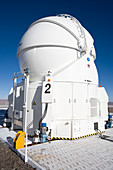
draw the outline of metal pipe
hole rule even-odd
[[[28,136],[27,129],[27,102],[28,94],[29,80],[29,74],[26,74],[25,78],[24,87],[25,88],[24,91],[24,106],[25,110],[24,108],[25,120],[24,118],[25,123],[25,127],[24,131],[25,129],[25,135],[26,137],[25,140],[26,138],[25,143],[25,162],[29,161],[28,160],[27,155],[27,140]]]
[[[15,77],[11,79],[15,80],[13,79],[18,78],[24,77],[24,74],[21,75],[15,76],[13,76]]]
[[[11,130],[14,130],[14,118],[15,106],[15,102],[16,88],[16,84],[17,78],[14,77],[13,82],[13,97],[12,110],[13,114],[12,112],[12,117]]]

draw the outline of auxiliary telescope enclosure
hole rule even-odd
[[[13,79],[14,85],[9,95],[9,110],[8,114],[11,120],[14,116],[14,124],[20,121],[24,132],[27,126],[28,135],[33,135],[37,130],[41,131],[41,122],[48,126],[47,127],[48,131],[45,139],[49,136],[52,138],[75,138],[96,133],[96,130],[105,131],[105,122],[108,118],[108,96],[104,87],[99,87],[98,74],[95,63],[96,55],[94,45],[94,41],[92,37],[76,18],[66,14],[62,14],[57,16],[52,16],[43,18],[33,23],[25,33],[22,38],[18,47],[17,56],[19,63],[21,72],[24,80],[19,84],[17,82],[18,74],[15,74]]]

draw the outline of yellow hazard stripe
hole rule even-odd
[[[57,137],[53,137],[50,139],[55,140],[61,140],[59,139],[64,140],[74,140],[83,138],[95,135],[100,134],[106,132],[104,131],[100,132],[95,133],[82,136],[74,138],[69,138]]]
[[[32,135],[28,135],[28,137],[35,137]]]

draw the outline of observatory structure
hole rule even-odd
[[[62,15],[48,17],[40,19],[32,24],[25,33],[22,38],[18,47],[17,57],[18,59],[22,75],[15,74],[14,79],[13,77],[14,86],[11,90],[9,96],[9,110],[8,115],[12,120],[14,127],[21,126],[24,131],[26,126],[29,135],[33,135],[37,129],[40,133],[42,126],[49,130],[46,133],[52,137],[73,138],[91,134],[97,129],[104,132],[105,126],[105,122],[108,118],[108,96],[104,88],[98,86],[98,73],[94,61],[96,57],[93,38],[77,19],[67,14],[60,14]],[[16,80],[23,76],[23,80],[18,84]],[[25,118],[27,120],[25,126]]]

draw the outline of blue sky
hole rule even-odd
[[[42,17],[54,15],[62,13],[70,14],[79,20],[84,27],[90,32],[94,39],[95,43],[97,58],[95,62],[98,70],[99,76],[99,84],[104,86],[109,96],[109,100],[113,102],[113,51],[112,53],[113,45],[113,0],[5,0],[0,2],[0,98],[3,99],[7,98],[11,87],[13,82],[12,81],[13,73],[20,70],[18,62],[16,55],[19,42],[24,33],[30,25],[33,22]]]

